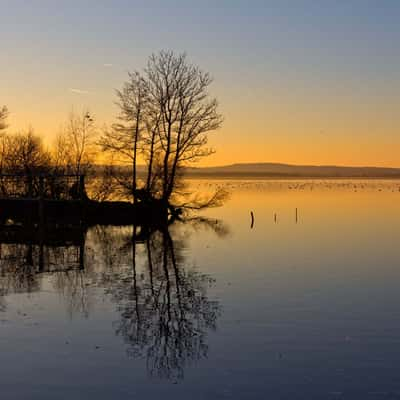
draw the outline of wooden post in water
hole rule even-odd
[[[297,225],[298,221],[298,210],[296,206],[295,213],[295,222]]]

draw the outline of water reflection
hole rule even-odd
[[[90,316],[92,305],[97,302],[91,289],[101,289],[106,297],[114,303],[118,318],[112,323],[115,334],[123,339],[129,357],[145,359],[148,374],[153,377],[176,380],[184,377],[185,367],[208,356],[207,334],[215,329],[221,310],[219,302],[208,297],[207,290],[215,283],[212,278],[187,264],[185,251],[187,247],[185,243],[189,225],[195,230],[202,226],[213,230],[219,236],[228,235],[228,230],[221,221],[197,218],[179,226],[158,228],[153,230],[136,227],[114,227],[98,226],[79,234],[75,241],[55,241],[57,233],[52,232],[51,244],[45,236],[38,243],[26,242],[20,236],[10,234],[0,244],[0,310],[5,310],[7,295],[14,293],[30,293],[43,290],[43,279],[48,279],[61,297],[71,318],[77,313],[86,317]]]
[[[206,340],[208,330],[216,328],[216,321],[220,311],[219,303],[207,298],[207,288],[212,282],[211,278],[193,269],[189,270],[184,267],[185,260],[182,251],[184,245],[181,238],[173,240],[168,230],[156,231],[146,239],[141,250],[136,241],[132,240],[132,274],[118,280],[114,280],[108,291],[117,305],[121,318],[115,322],[116,333],[122,337],[128,346],[128,355],[135,357],[145,357],[149,374],[156,377],[172,379],[182,378],[185,367],[191,363],[207,356],[208,348]],[[145,251],[143,272],[139,274],[137,251]]]
[[[18,293],[25,292],[30,293],[39,290],[40,286],[36,274],[36,267],[33,260],[35,251],[34,247],[31,245],[7,244],[9,245],[0,244],[0,296],[1,298],[10,293]]]

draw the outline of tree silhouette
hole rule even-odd
[[[202,158],[212,154],[213,150],[207,147],[207,134],[221,127],[222,118],[218,111],[218,100],[209,96],[209,88],[212,82],[210,75],[188,61],[186,54],[176,54],[171,51],[162,51],[151,56],[144,71],[131,73],[122,90],[117,92],[120,111],[119,122],[104,133],[100,141],[102,148],[122,161],[129,161],[132,165],[132,183],[129,190],[139,200],[160,200],[165,207],[171,206],[171,197],[179,186],[179,177],[183,174],[183,169]],[[147,175],[139,188],[137,177],[137,162],[139,153],[145,163]]]

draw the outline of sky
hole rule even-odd
[[[371,165],[400,167],[400,0],[292,0],[264,1],[252,0],[204,0],[200,2],[171,0],[56,1],[52,0],[0,0],[0,105],[7,105],[11,113],[9,130],[16,131],[32,127],[50,144],[71,110],[89,109],[99,126],[113,122],[117,113],[115,92],[127,78],[127,72],[143,68],[149,55],[163,49],[173,50],[178,53],[186,51],[190,60],[212,74],[214,81],[210,91],[218,99],[224,119],[223,127],[210,135],[210,144],[217,152],[200,165],[218,165],[247,162],[277,162],[301,164]]]

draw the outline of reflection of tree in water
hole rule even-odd
[[[5,307],[4,299],[7,294],[19,292],[28,293],[42,289],[42,276],[47,276],[52,285],[64,299],[70,316],[77,312],[89,317],[92,300],[91,288],[101,287],[117,306],[119,318],[114,324],[116,334],[122,337],[128,347],[128,354],[133,357],[145,357],[149,375],[162,378],[175,379],[183,378],[185,367],[207,356],[208,349],[207,340],[208,331],[215,329],[220,310],[219,302],[208,298],[207,290],[214,282],[209,276],[185,265],[185,239],[188,234],[187,225],[180,224],[181,229],[172,229],[172,237],[167,228],[153,232],[134,230],[130,227],[94,227],[87,234],[83,265],[75,258],[78,247],[46,247],[41,254],[38,245],[0,245],[0,311]],[[226,228],[218,221],[190,221],[195,230],[201,227],[211,228],[220,236],[228,234]]]
[[[74,313],[78,312],[86,317],[89,317],[91,304],[90,297],[88,293],[88,285],[86,282],[86,272],[82,270],[67,270],[65,271],[56,271],[53,275],[54,280],[53,281],[54,286],[65,301],[66,307],[69,315],[72,317]]]
[[[0,310],[5,310],[5,296],[14,293],[32,293],[41,290],[42,286],[43,273],[50,274],[56,277],[56,283],[58,278],[62,280],[62,284],[55,286],[64,290],[69,286],[66,283],[68,275],[76,279],[79,268],[79,257],[76,246],[53,247],[49,246],[42,246],[34,244],[9,244],[0,243]]]
[[[58,241],[58,245],[43,245],[36,243],[23,242],[19,243],[0,243],[0,310],[5,309],[5,296],[14,293],[29,293],[42,290],[44,279],[55,288],[57,292],[63,299],[70,317],[76,313],[89,316],[92,299],[90,293],[90,288],[103,280],[104,271],[110,272],[108,266],[113,267],[112,259],[108,258],[102,259],[103,254],[112,254],[112,248],[119,249],[122,242],[120,237],[126,238],[123,229],[96,227],[92,229],[97,233],[85,244],[85,235],[77,236],[75,243]]]
[[[201,273],[194,268],[188,269],[184,267],[184,239],[173,239],[166,229],[152,233],[142,241],[138,241],[134,233],[124,245],[125,263],[119,265],[118,278],[114,275],[115,271],[111,270],[112,278],[104,276],[108,283],[107,292],[118,306],[118,311],[121,318],[115,322],[116,333],[122,337],[128,346],[128,354],[133,357],[145,357],[149,374],[158,378],[178,379],[183,378],[185,367],[207,356],[208,348],[206,339],[208,331],[216,329],[216,323],[220,310],[219,302],[207,298],[207,290],[214,281],[207,275]],[[130,246],[130,255],[126,252]]]
[[[25,292],[30,293],[39,290],[40,284],[34,263],[36,252],[35,246],[30,246],[15,244],[11,244],[6,246],[2,245],[0,248],[0,296],[3,297],[10,293],[16,293]]]

